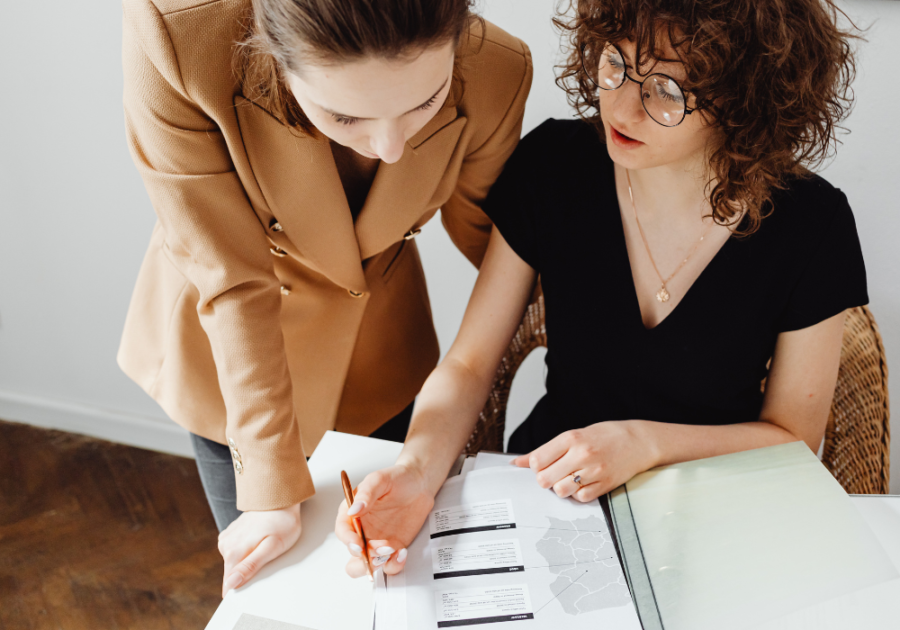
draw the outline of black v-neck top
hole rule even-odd
[[[846,309],[868,303],[865,269],[854,219],[844,194],[817,176],[792,180],[784,190],[773,193],[773,211],[751,237],[729,238],[672,312],[655,329],[644,328],[634,285],[616,193],[613,164],[595,129],[585,122],[549,120],[524,137],[483,206],[513,250],[540,274],[544,293],[548,346],[547,393],[510,441],[510,452],[528,452],[563,432],[607,420],[640,419],[696,425],[719,425],[758,420],[762,399],[760,388],[779,333],[810,327]]]

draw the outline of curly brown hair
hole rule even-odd
[[[855,77],[855,60],[850,41],[859,37],[854,26],[844,31],[838,25],[838,18],[847,16],[829,0],[570,0],[554,21],[567,37],[571,48],[557,80],[581,118],[601,128],[597,88],[583,68],[595,66],[605,45],[628,39],[635,42],[639,57],[636,66],[664,57],[665,46],[669,43],[684,64],[687,78],[682,85],[718,132],[709,153],[710,203],[715,221],[734,226],[736,234],[751,235],[770,211],[772,189],[784,188],[789,177],[806,176],[834,154],[840,122],[848,115],[853,103],[852,81]],[[740,231],[733,225],[745,210],[746,219]]]

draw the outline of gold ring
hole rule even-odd
[[[581,476],[575,474],[577,473],[574,472],[570,473],[573,478],[574,482],[580,486],[578,487],[583,487],[584,484],[583,484],[581,480]]]

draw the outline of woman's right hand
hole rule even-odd
[[[423,472],[409,465],[400,464],[368,474],[355,491],[353,514],[348,514],[347,502],[341,502],[336,521],[335,530],[338,539],[347,545],[352,557],[345,568],[350,577],[360,577],[368,573],[361,553],[367,553],[373,560],[373,566],[384,566],[384,573],[392,575],[402,571],[407,555],[407,548],[422,527],[434,504],[434,494],[429,488]],[[362,541],[354,529],[351,519],[355,515],[361,519],[368,542],[368,549],[362,550]]]

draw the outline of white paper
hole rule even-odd
[[[460,470],[458,474],[462,477],[473,470],[476,464],[476,457],[467,457],[464,461]]]
[[[534,619],[534,615],[527,584],[514,584],[497,586],[469,588],[461,588],[435,592],[435,606],[437,613],[437,627],[442,628],[501,623]]]
[[[501,540],[473,542],[456,542],[452,544],[442,544],[436,540],[432,545],[432,554],[433,576],[435,580],[476,575],[485,575],[493,573],[505,573],[525,571],[518,539]]]
[[[494,499],[464,505],[452,506],[434,510],[429,518],[431,537],[434,538],[471,532],[515,528],[515,521],[511,501],[507,499]]]
[[[506,466],[472,471],[465,476],[450,478],[437,496],[429,522],[410,546],[405,569],[399,576],[388,576],[386,584],[391,608],[389,619],[393,625],[384,625],[376,618],[377,630],[434,629],[457,626],[512,623],[514,629],[593,630],[599,627],[621,630],[641,629],[603,512],[598,502],[587,504],[557,497],[552,491],[539,488],[530,470]],[[406,611],[404,623],[399,625],[399,607]]]
[[[207,630],[231,630],[243,613],[321,630],[359,630],[371,623],[374,590],[367,578],[351,579],[343,569],[350,556],[346,546],[337,539],[334,533],[334,521],[338,505],[344,500],[340,472],[346,470],[352,483],[359,483],[368,473],[393,465],[403,444],[347,434],[327,432],[317,448],[309,464],[317,495],[303,503],[301,512],[303,532],[297,544],[289,551],[264,567],[248,584],[228,594],[207,626]]]
[[[474,466],[474,470],[481,470],[487,468],[496,467],[511,466],[511,462],[518,456],[513,454],[486,452],[479,452],[475,459]]]

